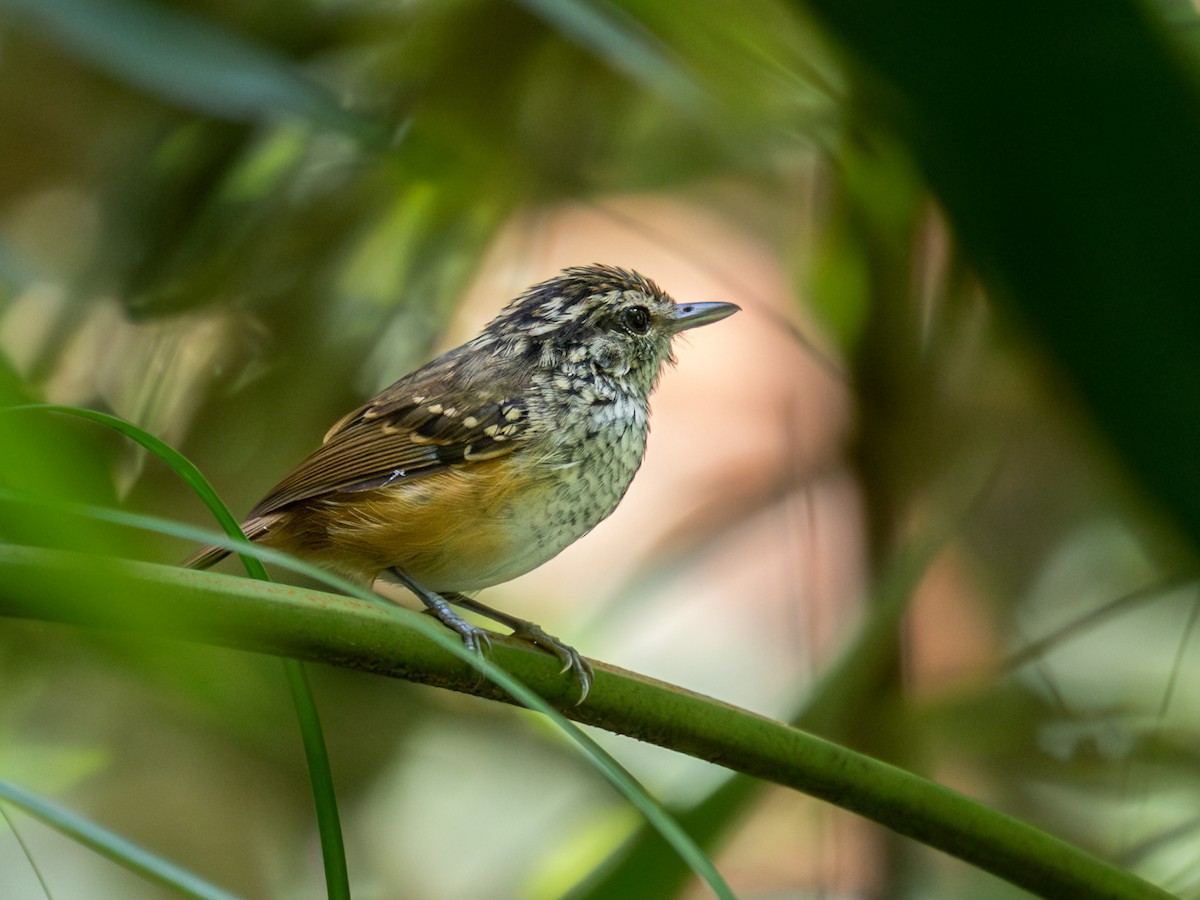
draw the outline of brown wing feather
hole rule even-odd
[[[476,357],[461,358],[464,348],[458,348],[404,377],[335,424],[325,436],[324,444],[290,471],[249,513],[242,527],[253,541],[269,530],[271,515],[294,503],[328,494],[363,491],[500,456],[517,449],[531,434],[528,410],[520,398],[528,394],[529,370],[520,370],[508,379],[497,380],[491,367]],[[207,568],[229,552],[205,546],[185,562],[188,567]]]
[[[529,417],[518,392],[498,394],[496,385],[458,391],[455,395],[423,393],[420,384],[406,378],[336,424],[326,436],[324,444],[294,468],[249,514],[248,520],[268,514],[296,502],[329,493],[363,491],[431,474],[446,468],[506,454],[519,447],[528,433]]]

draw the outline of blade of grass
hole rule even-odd
[[[0,800],[8,803],[110,860],[150,881],[160,884],[184,896],[198,900],[236,900],[236,896],[208,883],[191,872],[164,860],[139,845],[120,836],[33,792],[4,780],[0,780]]]
[[[896,553],[875,584],[867,605],[871,613],[850,644],[817,682],[790,722],[794,726],[836,741],[843,735],[848,718],[861,714],[881,675],[888,670],[896,649],[896,635],[922,577],[981,501],[990,484],[993,465],[990,458],[972,462],[964,478],[947,478],[948,485],[981,485],[965,494],[951,487],[947,501],[929,506],[946,510],[939,525],[932,526]],[[673,861],[663,858],[661,839],[642,827],[569,894],[570,900],[602,900],[607,897],[652,898],[677,895],[684,887],[686,875]],[[689,808],[670,811],[703,848],[710,851],[760,793],[763,782],[736,774]]]
[[[1193,576],[1178,576],[1161,580],[1121,596],[1064,624],[1045,636],[1037,638],[1012,653],[998,664],[997,670],[1006,673],[1012,672],[1044,656],[1052,650],[1129,611],[1164,598],[1179,590],[1200,585]]]
[[[687,863],[688,867],[707,883],[719,898],[734,896],[710,859],[662,807],[615,759],[536,694],[491,661],[466,650],[460,640],[449,635],[444,628],[422,619],[418,626],[430,640],[463,659],[524,706],[549,716],[580,748],[583,753]],[[249,572],[262,571],[267,582],[261,560],[265,558],[374,605],[397,609],[374,593],[293,558],[249,544],[235,521],[204,477],[192,463],[168,445],[134,425],[104,413],[75,407],[41,404],[14,408],[29,410],[48,410],[80,416],[118,430],[164,459],[206,501],[223,526],[233,523],[226,540],[200,532],[199,540],[241,551]],[[175,534],[175,524],[112,510],[98,511],[102,517],[140,527],[150,522],[151,529]],[[290,684],[311,707],[311,696],[302,670]],[[337,845],[343,876],[345,867],[339,820],[335,820]],[[320,759],[328,773],[328,762],[323,739],[319,740]],[[311,739],[321,738],[314,705],[311,710],[316,730]],[[328,802],[333,803],[332,777],[328,778]],[[289,663],[299,668],[299,663],[289,659]],[[327,881],[331,871],[327,860]]]
[[[313,795],[328,896],[331,900],[350,900],[350,889],[343,835],[330,763],[319,715],[303,665],[294,659],[284,658],[281,662],[297,717]],[[164,442],[131,423],[111,415],[79,407],[47,404],[30,404],[9,408],[11,412],[50,412],[76,416],[110,428],[139,444],[158,457],[193,489],[229,536],[240,546],[249,545],[237,521],[201,472],[185,457]],[[251,554],[238,553],[250,577],[263,581],[270,581],[262,562]]]
[[[7,825],[34,875],[43,894],[49,900],[53,900],[52,894],[41,869],[5,807],[0,803],[0,816]]]

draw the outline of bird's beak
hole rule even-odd
[[[740,310],[740,306],[725,302],[708,302],[700,303],[676,304],[671,311],[671,334],[715,322],[725,318]]]

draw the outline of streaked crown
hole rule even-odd
[[[499,355],[510,355],[526,360],[528,364],[549,369],[565,369],[577,374],[631,380],[632,386],[648,395],[664,362],[672,361],[671,340],[680,331],[718,320],[738,310],[732,303],[678,304],[652,281],[637,273],[612,266],[597,264],[566,269],[556,276],[531,287],[505,307],[468,346]]]

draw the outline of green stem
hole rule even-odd
[[[494,660],[575,720],[666,747],[821,798],[973,864],[1045,898],[1168,899],[1171,894],[1056,837],[940,785],[783,724],[685,690],[598,663],[595,684],[586,704],[575,708],[573,685],[559,675],[557,661],[514,640],[495,638]],[[508,700],[505,690],[479,679],[477,669],[425,637],[421,615],[397,608],[388,610],[352,598],[294,588],[283,591],[272,585],[229,576],[17,547],[0,547],[0,614],[111,628],[317,661],[445,687],[494,699]],[[125,592],[128,603],[94,604],[85,595],[99,583]]]

